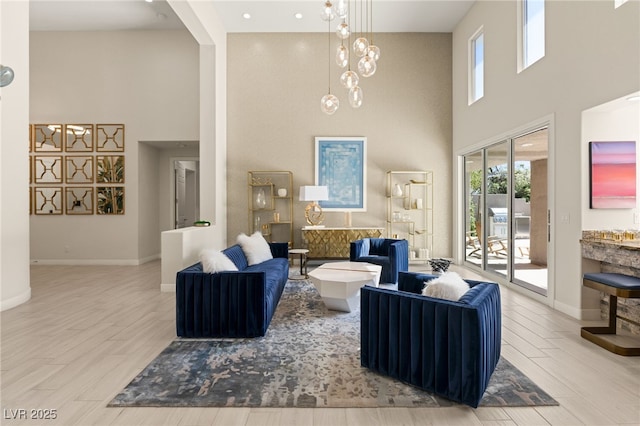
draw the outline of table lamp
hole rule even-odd
[[[328,200],[328,186],[301,186],[299,198],[300,201],[310,201],[305,210],[305,217],[308,224],[312,226],[317,226],[321,224],[324,218],[321,206],[318,203],[318,201]]]

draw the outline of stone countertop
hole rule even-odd
[[[620,249],[636,251],[640,251],[640,236],[636,231],[634,236],[636,239],[617,240],[611,239],[605,239],[601,238],[603,231],[597,230],[582,231],[582,238],[580,241],[582,245],[595,245],[601,247],[607,247],[611,249]],[[633,235],[635,231],[628,231]]]
[[[610,265],[617,265],[626,269],[619,272],[635,276],[640,276],[640,239],[628,240],[612,240],[599,238],[601,231],[583,231],[581,241],[580,239],[582,255],[585,258],[600,261]]]
[[[590,244],[607,246],[611,246],[612,248],[616,248],[636,251],[640,251],[640,241],[636,240],[624,240],[620,241],[612,240],[608,240],[584,238],[580,240],[581,244]]]

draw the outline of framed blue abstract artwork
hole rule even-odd
[[[366,137],[315,137],[315,185],[328,186],[329,200],[318,202],[324,211],[366,211]]]

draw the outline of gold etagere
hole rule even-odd
[[[248,171],[248,228],[250,233],[260,231],[268,242],[287,242],[289,247],[293,247],[293,174],[289,171]]]
[[[409,262],[425,262],[430,259],[433,247],[433,171],[387,171],[387,237],[405,239],[409,241]]]

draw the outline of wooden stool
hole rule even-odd
[[[603,292],[609,295],[609,317],[608,326],[604,327],[581,327],[581,334],[582,337],[616,354],[627,356],[640,356],[640,336],[629,336],[616,334],[617,306],[617,297],[630,298],[640,298],[640,278],[616,273],[586,273],[583,278],[583,285],[590,288]]]

